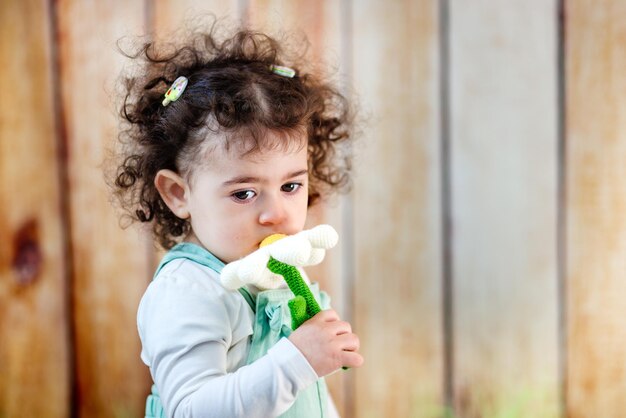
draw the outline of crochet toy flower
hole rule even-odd
[[[334,247],[338,240],[338,233],[329,225],[320,225],[309,230],[302,231],[294,235],[288,236],[277,234],[272,235],[264,239],[258,250],[241,259],[228,264],[223,269],[221,273],[221,280],[224,287],[231,289],[236,289],[247,284],[254,285],[262,289],[275,289],[283,285],[283,278],[295,296],[288,304],[292,317],[292,330],[296,328],[321,310],[313,295],[298,269],[300,267],[319,264],[325,256],[325,250]]]

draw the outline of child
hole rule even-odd
[[[254,335],[259,321],[277,321],[273,313],[289,300],[289,290],[262,290],[251,285],[236,292],[221,286],[219,274],[223,266],[256,250],[264,237],[276,233],[291,235],[303,229],[308,209],[319,197],[348,183],[349,161],[340,155],[339,145],[349,140],[348,112],[343,96],[322,80],[303,71],[301,66],[284,67],[284,52],[276,39],[245,29],[221,40],[214,27],[209,33],[196,36],[183,45],[159,52],[154,44],[147,44],[133,58],[143,58],[144,76],[127,78],[127,92],[121,113],[128,126],[120,135],[122,160],[115,177],[116,193],[129,213],[140,222],[149,222],[161,246],[168,250],[140,303],[137,322],[142,345],[141,357],[149,368],[155,384],[147,403],[146,416],[193,417],[304,417],[337,416],[336,410],[327,396],[323,377],[342,367],[359,367],[363,363],[358,338],[333,310],[324,310],[292,332],[285,332],[271,349],[259,352],[264,335]],[[260,305],[260,300],[271,301],[274,305]]]

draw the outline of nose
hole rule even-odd
[[[288,220],[288,214],[287,209],[283,200],[280,196],[266,196],[262,205],[260,214],[259,215],[259,223],[264,226],[277,226],[285,224]]]

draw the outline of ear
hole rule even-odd
[[[175,215],[182,219],[187,219],[190,215],[188,208],[187,194],[187,184],[183,178],[172,170],[164,169],[157,172],[154,182],[155,186],[164,202]]]

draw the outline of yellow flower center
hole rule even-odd
[[[273,243],[287,236],[284,234],[274,234],[267,237],[261,242],[259,246],[260,248]]]

